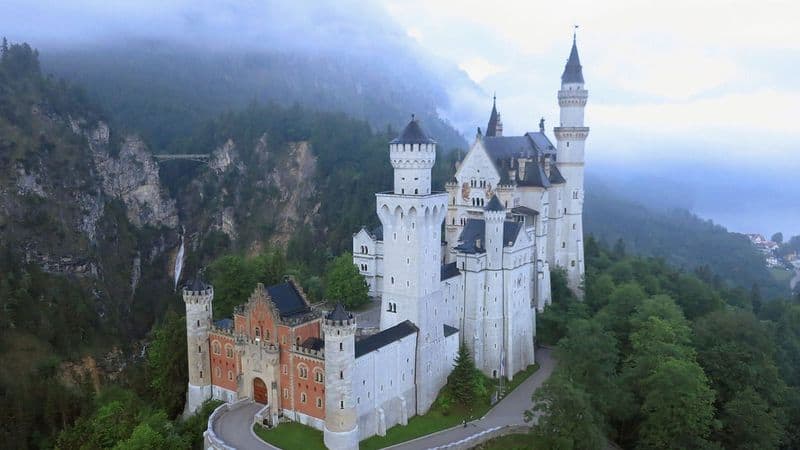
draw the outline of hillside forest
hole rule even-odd
[[[186,385],[185,332],[180,286],[200,271],[216,288],[215,313],[222,317],[245,300],[257,282],[271,284],[294,275],[316,303],[346,296],[357,304],[366,298],[348,254],[352,236],[361,226],[377,226],[372,193],[384,190],[391,173],[385,145],[397,132],[337,111],[321,111],[308,104],[234,103],[228,111],[210,111],[173,129],[160,127],[154,117],[129,123],[88,84],[82,86],[44,74],[37,51],[26,44],[4,44],[0,64],[0,357],[15,363],[0,366],[0,399],[3,403],[0,440],[7,448],[197,448],[211,403],[195,419],[181,420]],[[796,445],[800,320],[796,300],[773,282],[756,253],[723,228],[683,213],[668,217],[608,196],[586,198],[587,254],[586,302],[571,299],[558,275],[554,277],[555,304],[539,318],[539,341],[559,345],[560,369],[544,393],[591,410],[591,420],[574,425],[594,443],[605,437],[627,448],[663,448],[664,438],[653,431],[653,424],[673,419],[668,430],[688,430],[685,443],[733,448],[791,448]],[[141,103],[153,98],[154,112],[183,104],[187,91],[166,86],[151,90],[124,91]],[[463,151],[440,148],[433,180],[439,187],[452,176],[454,164]],[[211,154],[210,164],[175,161],[156,166],[151,156],[165,152]],[[551,434],[531,437],[539,448],[565,447],[574,438]],[[696,410],[691,425],[669,415],[677,398]],[[174,270],[180,245],[187,251],[182,273],[176,281]],[[757,410],[759,423],[750,423],[743,410]],[[569,410],[562,416],[553,412],[548,420],[568,420]]]

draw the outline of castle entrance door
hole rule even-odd
[[[256,377],[253,381],[253,397],[255,402],[262,404],[267,404],[268,397],[267,396],[267,388],[265,382],[260,378]]]

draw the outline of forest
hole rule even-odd
[[[92,171],[85,141],[70,131],[64,117],[81,117],[89,123],[107,117],[101,97],[42,74],[37,52],[26,44],[4,44],[0,61],[0,207],[0,358],[17,363],[0,366],[0,399],[3,403],[0,441],[10,448],[198,448],[204,417],[181,421],[186,381],[183,303],[173,289],[167,255],[152,250],[178,243],[175,231],[150,227],[136,228],[128,221],[124,203],[98,194],[100,181]],[[588,420],[573,422],[575,409],[551,411],[552,426],[540,427],[532,442],[542,448],[588,448],[607,438],[626,448],[665,448],[665,432],[685,436],[684,447],[795,448],[799,445],[800,319],[797,300],[779,300],[785,293],[769,284],[758,255],[727,230],[681,212],[670,218],[608,196],[587,198],[587,231],[597,237],[586,241],[586,301],[576,301],[554,275],[555,302],[539,319],[539,342],[557,345],[560,367],[542,397],[587,413]],[[189,252],[183,281],[201,269],[217,289],[214,312],[221,318],[246,298],[256,282],[273,283],[288,274],[297,277],[314,301],[343,296],[363,302],[363,286],[353,282],[355,270],[346,251],[357,228],[376,224],[372,193],[386,189],[390,172],[385,143],[395,134],[340,113],[314,111],[299,105],[254,104],[194,121],[184,134],[159,135],[158,128],[140,130],[176,152],[210,152],[232,138],[238,143],[246,171],[216,178],[203,168],[162,168],[161,179],[179,203],[181,222],[200,236]],[[253,249],[253,242],[268,242],[276,231],[269,215],[275,191],[261,177],[288,156],[288,143],[307,140],[317,160],[317,170],[302,182],[316,185],[315,198],[299,214],[310,217],[308,224],[296,228],[284,246]],[[59,273],[30,258],[36,248],[58,255],[78,255],[96,267],[95,273]],[[101,199],[104,205],[93,243],[78,226],[82,213],[71,194]],[[238,240],[201,226],[210,222],[207,212],[219,206],[232,208],[242,224]],[[52,199],[20,191],[16,178],[35,170],[48,176],[55,188]],[[440,149],[433,182],[440,187],[451,176],[457,153]],[[153,255],[143,266],[134,290],[130,263],[136,256]],[[252,149],[265,133],[271,146],[265,161]],[[669,415],[678,406],[692,412],[692,416]],[[118,146],[121,132],[112,132],[111,143]],[[158,96],[156,91],[126,95]],[[150,116],[140,126],[155,126]]]
[[[531,445],[536,449],[605,448],[608,439],[625,448],[662,449],[676,448],[791,449],[800,445],[800,298],[765,301],[756,290],[725,287],[705,271],[687,272],[668,266],[663,259],[638,257],[626,254],[622,240],[609,249],[590,237],[586,243],[587,267],[585,301],[577,301],[566,288],[561,276],[554,277],[554,301],[538,319],[537,337],[541,343],[554,345],[558,365],[553,375],[534,396],[535,405],[530,412],[544,412],[544,418],[531,434]]]

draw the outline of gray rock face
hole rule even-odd
[[[87,136],[97,170],[101,176],[103,190],[106,195],[121,199],[126,207],[128,219],[137,227],[150,226],[176,228],[178,223],[178,218],[174,200],[168,197],[161,188],[158,167],[142,140],[136,136],[126,137],[117,156],[111,156],[108,151],[109,133],[108,126],[101,122]]]

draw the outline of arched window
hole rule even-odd
[[[296,337],[296,345],[299,346],[300,346],[301,342],[301,338],[300,337]]]
[[[221,369],[220,367],[216,367],[215,370],[215,374],[217,378],[221,377]]]
[[[303,379],[307,379],[308,377],[308,369],[306,365],[302,363],[298,365],[298,374],[299,378]]]
[[[562,248],[565,248],[566,244],[565,242],[562,242]]]
[[[340,351],[343,351],[343,342],[342,344],[340,341],[339,346]]]
[[[306,393],[301,393],[300,399],[301,403],[305,404],[307,400],[307,398]]]
[[[315,381],[319,383],[323,383],[324,381],[324,375],[322,371],[318,369],[315,369]]]
[[[228,344],[228,345],[225,346],[226,353],[226,357],[231,359],[234,357],[233,348],[232,346]]]
[[[414,190],[414,194],[418,194],[418,189],[415,188]]]
[[[317,396],[316,403],[317,408],[322,408],[322,400],[319,396],[318,398]]]
[[[270,332],[269,330],[265,330],[265,338],[266,340],[270,340]]]
[[[233,373],[230,369],[228,372],[228,380],[231,381],[233,380]]]
[[[255,334],[255,335],[258,339],[261,335],[261,331],[259,327],[257,325],[254,330]]]
[[[219,355],[221,352],[221,346],[219,342],[215,340],[215,341],[212,342],[212,350],[214,354]]]
[[[575,262],[573,259],[571,262],[571,266],[574,267],[575,267]]]

